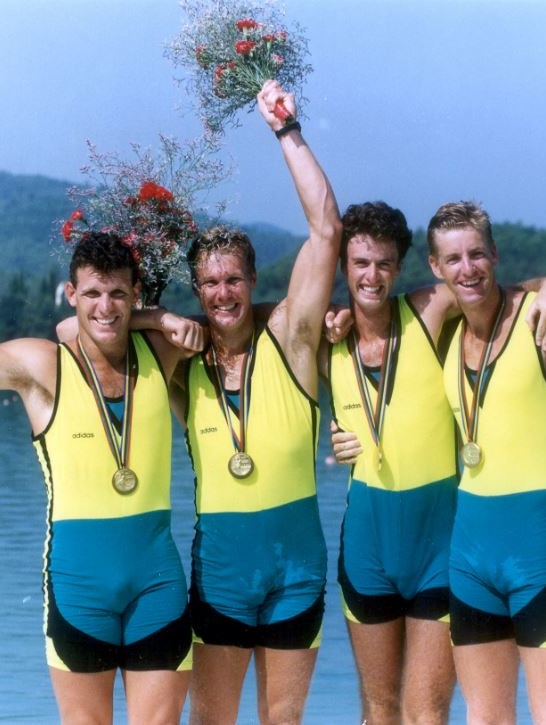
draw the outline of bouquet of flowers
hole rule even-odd
[[[294,92],[301,107],[303,99],[301,92],[304,80],[312,69],[304,60],[308,54],[307,42],[298,24],[289,33],[282,21],[283,11],[271,0],[262,6],[247,2],[220,0],[182,0],[181,5],[189,21],[167,47],[167,53],[175,65],[186,68],[186,84],[190,95],[197,94],[206,127],[215,132],[222,132],[226,123],[237,124],[236,113],[246,105],[254,106],[257,94],[267,79],[276,79],[284,87]],[[285,108],[278,104],[275,113],[283,122],[290,122]]]
[[[208,189],[225,176],[225,170],[221,162],[207,158],[206,148],[198,141],[184,148],[175,140],[160,135],[161,152],[157,157],[134,143],[132,147],[137,159],[132,162],[122,160],[117,154],[100,154],[88,141],[90,164],[81,170],[95,182],[91,187],[73,186],[67,192],[77,207],[68,219],[61,223],[61,234],[68,248],[90,230],[115,232],[130,250],[137,264],[142,288],[142,303],[147,306],[159,304],[161,294],[170,281],[189,281],[186,260],[186,247],[199,231],[192,210],[195,195],[199,189]]]

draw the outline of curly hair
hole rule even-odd
[[[347,248],[349,241],[357,234],[367,234],[375,240],[386,242],[395,242],[401,263],[412,243],[413,232],[408,228],[406,218],[400,210],[391,207],[382,201],[376,201],[350,205],[342,216],[342,237],[340,254],[342,265],[346,265],[347,257]]]
[[[77,283],[77,270],[84,267],[93,267],[98,273],[109,274],[122,269],[130,269],[132,274],[132,283],[135,284],[138,280],[138,268],[129,248],[123,244],[118,234],[111,232],[104,232],[90,231],[83,234],[81,238],[77,243],[72,254],[69,270],[70,281],[75,287]]]
[[[215,252],[221,252],[239,254],[245,263],[247,273],[254,278],[256,274],[256,257],[254,248],[247,234],[237,229],[232,229],[223,225],[210,228],[195,238],[187,252],[187,260],[190,270],[192,286],[195,292],[197,288],[197,269],[198,263],[202,256]]]

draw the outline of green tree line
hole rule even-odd
[[[56,305],[56,291],[65,274],[58,265],[52,263],[50,258],[50,268],[43,274],[19,270],[9,273],[4,269],[0,286],[0,340],[24,336],[37,336],[55,339],[55,327],[58,321],[71,314],[71,310],[63,299]],[[498,278],[503,284],[546,275],[546,230],[512,223],[494,224],[494,235],[499,254]],[[297,247],[302,240],[286,233],[293,251],[280,258],[259,266],[255,301],[278,301],[285,295],[289,277]],[[415,233],[413,246],[409,251],[396,287],[396,291],[408,290],[434,282],[427,261],[428,253],[423,229]],[[191,314],[199,311],[199,305],[188,283],[172,284],[165,292],[161,301],[166,307],[183,314]],[[282,230],[266,227],[264,236],[260,226],[256,225],[250,232],[259,237],[258,252],[265,247],[270,250],[270,259],[278,237],[282,237]],[[332,300],[345,304],[347,297],[343,276],[338,272]]]

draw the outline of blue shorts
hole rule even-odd
[[[546,491],[541,490],[500,496],[479,496],[463,491],[459,491],[450,562],[450,578],[452,594],[452,639],[456,645],[496,641],[513,637],[520,646],[539,647],[546,645]]]
[[[282,648],[304,648],[312,646],[320,631],[323,610],[326,578],[326,549],[315,496],[263,511],[240,513],[201,514],[198,519],[192,553],[193,557],[191,602],[192,624],[196,634],[205,644],[221,644],[245,647],[263,646]]]
[[[338,573],[344,599],[349,612],[357,621],[369,623],[385,622],[404,616],[435,620],[441,619],[448,614],[448,564],[450,539],[456,500],[456,482],[454,477],[413,489],[393,492],[368,486],[359,481],[352,481],[348,494],[347,508],[343,522]]]
[[[169,511],[158,511],[121,519],[99,520],[66,520],[53,523],[50,549],[45,579],[46,609],[45,629],[48,640],[48,663],[52,666],[79,672],[94,672],[117,668],[140,670],[163,669],[178,670],[192,645],[186,582],[179,555],[171,535]]]

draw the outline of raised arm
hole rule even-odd
[[[306,387],[310,381],[306,379],[305,366],[299,354],[304,347],[315,354],[319,345],[323,321],[329,302],[339,254],[341,227],[336,199],[327,177],[302,136],[296,123],[284,128],[273,112],[276,103],[280,99],[295,120],[296,112],[293,96],[285,92],[276,81],[267,81],[258,97],[258,105],[263,117],[277,135],[286,163],[291,175],[309,226],[309,236],[299,252],[291,276],[287,298],[272,315],[270,325],[300,381]]]

